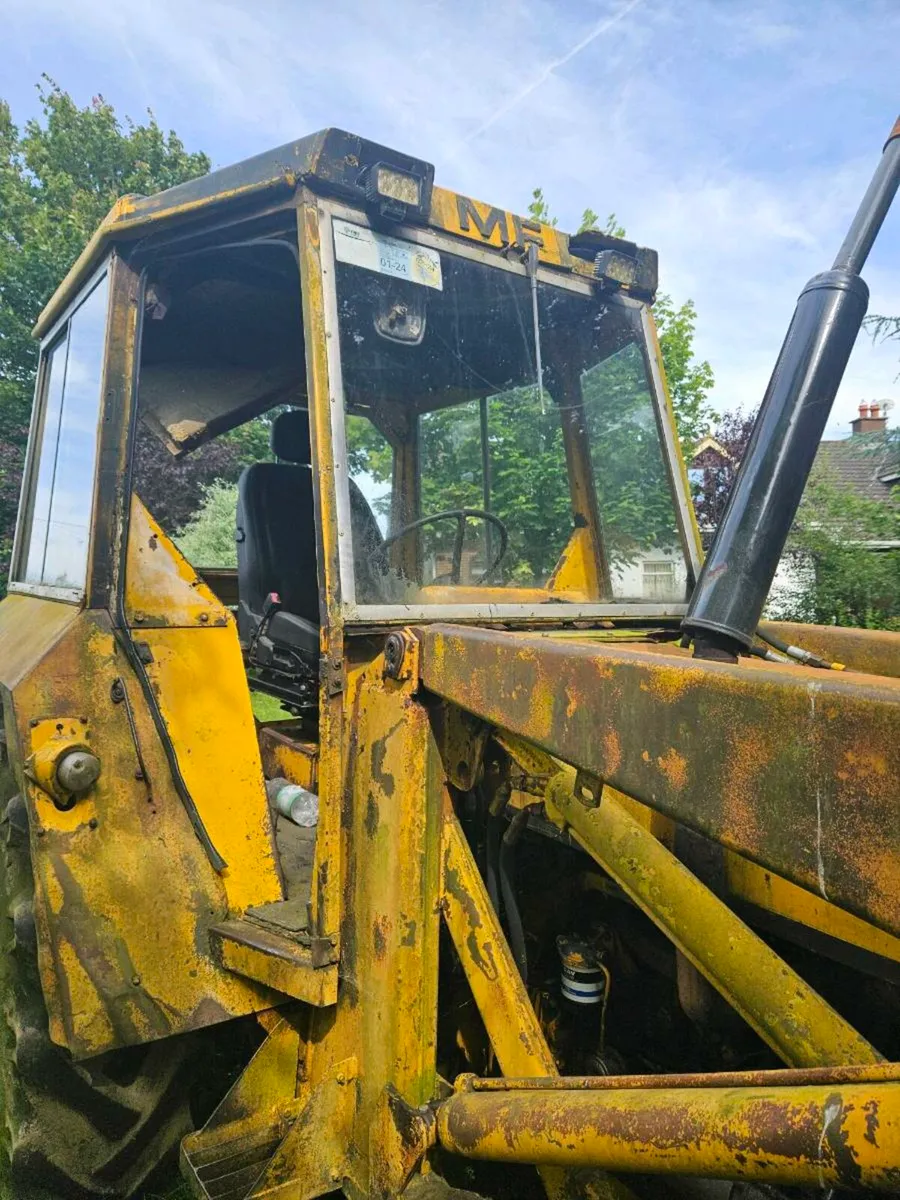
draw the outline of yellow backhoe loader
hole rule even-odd
[[[575,236],[436,186],[429,163],[332,128],[149,198],[127,195],[115,205],[39,319],[40,366],[9,593],[0,605],[0,693],[14,795],[4,797],[1,1066],[5,1159],[15,1200],[144,1196],[176,1151],[191,1194],[209,1200],[420,1197],[772,1197],[900,1187],[900,634],[761,623],[764,601],[868,299],[859,273],[900,180],[899,121],[834,266],[803,289],[728,510],[704,563],[654,328],[655,252],[593,230]],[[272,439],[234,490],[232,560],[193,563],[149,497],[160,446],[177,466],[252,421]]]

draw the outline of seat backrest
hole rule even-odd
[[[245,469],[239,480],[236,523],[239,599],[238,624],[241,638],[248,641],[258,623],[267,595],[277,592],[284,610],[318,624],[320,619],[312,477],[309,461],[309,437],[307,415],[303,410],[291,410],[279,415],[273,423],[271,441],[274,453],[292,461],[254,464]]]

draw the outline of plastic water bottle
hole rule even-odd
[[[267,789],[277,811],[300,827],[309,828],[317,826],[318,820],[318,795],[298,785],[280,779],[268,782]]]

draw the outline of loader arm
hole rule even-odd
[[[591,776],[892,933],[900,932],[900,840],[896,820],[900,765],[895,749],[900,735],[900,683],[897,679],[854,672],[829,672],[743,660],[740,666],[693,658],[673,644],[630,644],[626,649],[600,641],[435,625],[420,629],[423,683],[427,688],[495,726],[525,738]]]

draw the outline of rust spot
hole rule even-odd
[[[416,940],[417,924],[415,920],[410,918],[405,920],[405,927],[403,935],[401,939],[401,945],[405,947],[414,947]]]
[[[374,839],[377,832],[379,821],[379,812],[377,803],[372,792],[369,792],[366,808],[365,823],[365,830],[367,835],[370,839]]]
[[[642,690],[646,690],[664,702],[670,703],[679,699],[690,684],[690,672],[684,668],[680,667],[655,667],[651,670],[646,684],[641,684]]]
[[[685,787],[688,777],[688,767],[687,760],[672,747],[662,756],[657,757],[657,765],[666,777],[673,788],[680,791]]]
[[[379,961],[383,961],[387,948],[388,918],[384,915],[376,918],[373,924],[373,946],[375,958]]]
[[[154,534],[149,538],[148,545],[151,551],[156,551],[158,548],[158,540],[157,535]]]
[[[606,732],[603,739],[605,775],[613,775],[620,767],[622,758],[620,742],[618,733],[613,729]]]
[[[878,1104],[877,1100],[871,1099],[862,1107],[865,1114],[866,1130],[864,1136],[865,1140],[869,1142],[877,1148],[878,1144],[876,1136],[879,1127],[878,1108]]]

